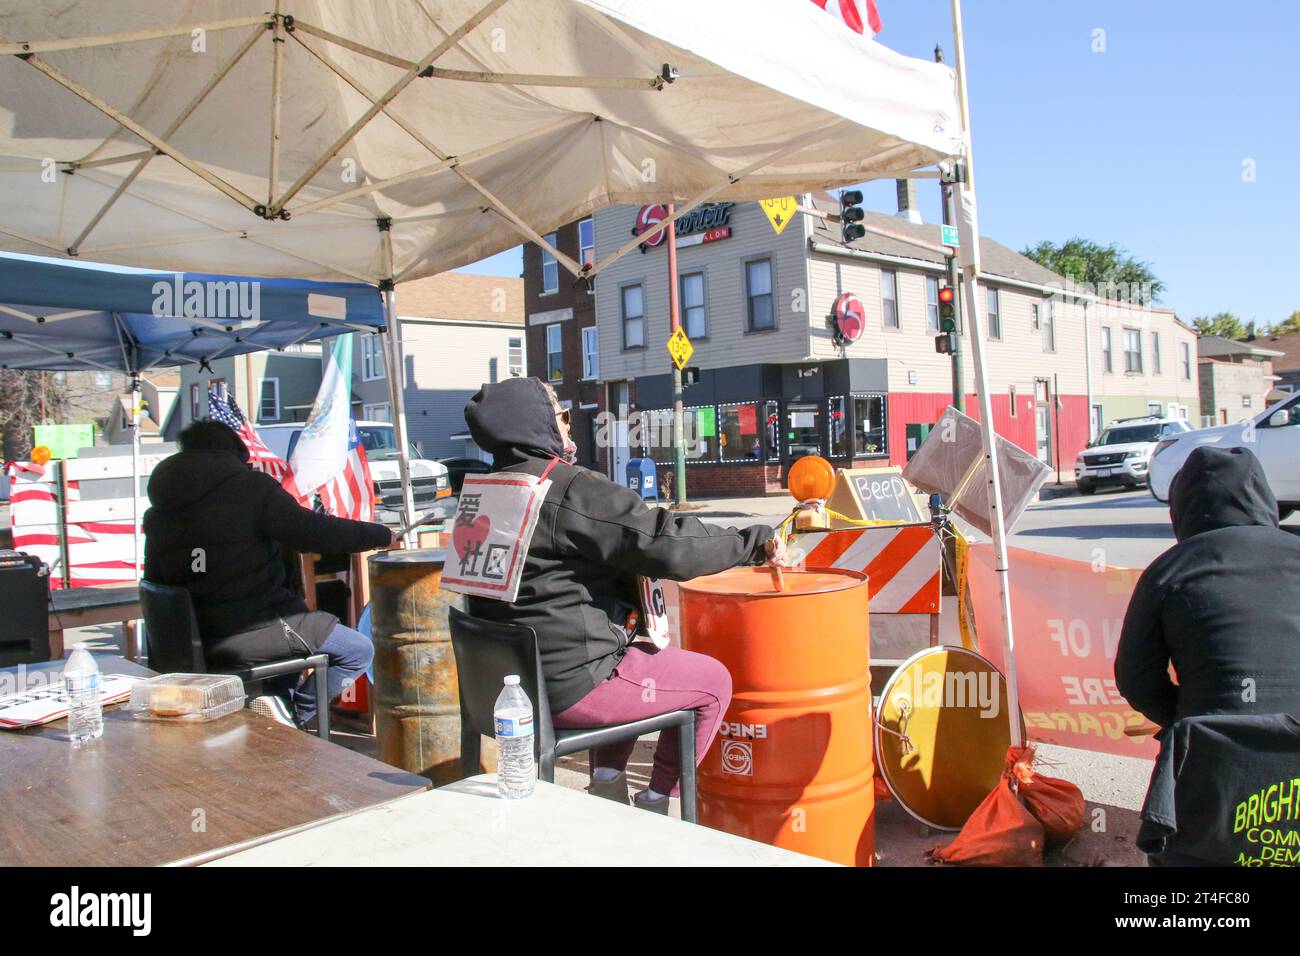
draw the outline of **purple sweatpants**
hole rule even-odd
[[[671,646],[657,651],[651,645],[633,644],[610,677],[575,704],[553,717],[554,726],[567,729],[599,727],[641,719],[683,709],[696,710],[696,763],[702,761],[718,731],[732,694],[731,676],[724,665],[712,657]],[[677,794],[680,771],[680,744],[676,728],[660,733],[649,787],[656,792]],[[636,740],[596,748],[595,766],[625,770]]]

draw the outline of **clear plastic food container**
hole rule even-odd
[[[165,674],[137,683],[132,689],[129,706],[137,719],[200,722],[210,721],[242,709],[246,698],[243,682],[239,677],[230,675],[188,674]]]

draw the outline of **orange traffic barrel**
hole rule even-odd
[[[784,590],[777,590],[766,568],[738,568],[680,584],[682,647],[714,657],[727,666],[733,680],[733,696],[719,734],[699,769],[698,808],[699,823],[762,842],[847,865],[872,865],[874,852],[874,798],[867,576],[858,572],[835,570],[785,571]]]

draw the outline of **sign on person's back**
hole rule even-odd
[[[447,590],[510,602],[515,600],[526,555],[550,481],[524,474],[502,472],[493,474],[467,477],[463,484],[451,534],[451,545],[440,585]]]

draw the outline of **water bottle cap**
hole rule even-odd
[[[516,686],[520,684],[520,679],[518,675],[507,675],[504,679],[505,686]]]
[[[85,643],[77,643],[73,645],[73,651],[81,651],[88,650],[88,645]]]

